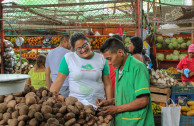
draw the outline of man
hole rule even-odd
[[[154,126],[154,122],[150,95],[149,84],[149,75],[148,70],[144,64],[133,57],[129,54],[125,53],[124,48],[125,48],[123,44],[119,39],[115,38],[109,38],[102,46],[100,49],[104,56],[107,60],[109,64],[111,64],[115,69],[115,99],[108,100],[102,99],[97,99],[95,103],[99,106],[106,106],[101,109],[99,114],[109,114],[114,115],[115,113],[115,125],[118,126]],[[116,105],[114,106],[109,106],[111,105]]]
[[[69,35],[63,35],[60,40],[60,43],[59,47],[56,48],[50,52],[49,53],[47,56],[45,65],[46,67],[46,73],[45,71],[46,76],[46,80],[48,88],[49,89],[51,85],[50,74],[52,75],[52,81],[53,83],[56,78],[58,73],[59,66],[61,62],[62,59],[66,53],[70,52],[71,46],[69,40]],[[67,78],[62,87],[62,89],[61,87],[59,94],[60,92],[63,96],[68,97],[69,93],[69,87],[68,80]]]

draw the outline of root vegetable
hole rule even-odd
[[[11,114],[12,119],[17,118],[18,118],[19,114],[19,112],[17,110],[15,111]]]
[[[0,103],[0,113],[2,113],[6,112],[7,108],[7,104],[5,103]]]
[[[5,96],[4,95],[0,95],[0,103],[3,103],[4,101]]]
[[[95,115],[95,111],[92,111],[91,109],[87,109],[85,110],[86,114],[90,114]]]
[[[47,92],[48,91],[44,90],[42,92],[42,97],[43,97],[47,96]]]
[[[6,123],[6,121],[5,120],[1,120],[0,123],[0,125],[5,125]]]
[[[25,122],[24,121],[20,121],[18,124],[18,126],[25,126]]]
[[[58,102],[54,104],[54,107],[59,108],[63,107],[62,106],[62,103],[60,102]]]
[[[84,105],[84,110],[89,109],[93,109],[93,106],[91,105],[86,105],[85,107]]]
[[[0,114],[0,120],[4,119],[3,118],[3,114],[1,112]]]
[[[15,109],[13,108],[8,108],[7,111],[9,113],[11,113],[15,111]]]
[[[71,105],[68,105],[67,108],[68,112],[73,112],[74,114],[78,114],[79,112],[79,110],[75,107]]]
[[[76,122],[80,124],[85,124],[87,122],[83,119],[80,119]]]
[[[98,118],[101,123],[105,122],[104,121],[103,117],[101,116],[98,117]]]
[[[80,111],[79,119],[85,119],[86,115],[85,111],[83,110]]]
[[[74,126],[82,126],[80,124],[76,123],[74,124],[72,125]]]
[[[47,121],[49,118],[55,118],[53,117],[55,116],[50,113],[46,113],[45,115],[44,113],[44,117]]]
[[[67,113],[64,117],[65,120],[69,120],[75,117],[75,114],[71,112],[69,113]]]
[[[36,104],[36,99],[33,97],[27,97],[25,103],[28,105]]]
[[[28,106],[26,105],[25,105],[21,106],[21,108],[19,110],[19,115],[27,115],[27,114],[29,110]]]
[[[67,97],[65,100],[65,102],[67,106],[70,105],[74,105],[76,101],[77,103],[78,99],[74,97],[70,96],[71,97]]]
[[[51,118],[47,120],[47,124],[50,126],[58,126],[59,125],[59,121],[58,120],[54,118]]]
[[[29,118],[33,118],[35,113],[38,112],[34,109],[30,109],[29,113],[28,111],[28,116]]]
[[[36,94],[34,92],[30,92],[26,94],[25,96],[26,100],[28,97],[36,97]]]
[[[56,117],[59,118],[61,118],[63,115],[60,113],[56,113]]]
[[[40,126],[47,126],[45,122],[41,122]]]
[[[16,119],[9,119],[8,121],[8,125],[11,126],[17,126],[18,124],[18,120]]]
[[[112,116],[111,115],[107,115],[105,118],[105,119],[110,120],[112,120]]]
[[[59,112],[59,109],[57,108],[53,108],[52,110],[53,114],[55,114]]]
[[[15,97],[16,103],[25,103],[25,98],[23,97]]]
[[[44,113],[52,113],[52,108],[50,106],[46,105],[44,105],[43,107],[42,105],[41,112]]]
[[[37,112],[41,111],[41,104],[34,104],[29,107],[30,110],[33,109]]]
[[[7,112],[8,113],[4,113],[3,115],[3,119],[6,123],[11,117],[11,114]]]
[[[90,126],[91,126],[95,123],[95,119],[94,118],[90,120],[87,124]]]
[[[43,113],[37,112],[34,114],[34,116],[38,121],[42,121],[44,118],[42,114]]]
[[[16,100],[12,100],[8,102],[7,107],[12,108],[14,108],[16,104]]]
[[[38,121],[34,118],[30,120],[29,123],[30,126],[37,126],[38,125]]]
[[[65,107],[67,106],[62,106],[59,110],[60,113],[64,114],[65,113],[67,108]]]
[[[7,103],[12,100],[13,100],[14,96],[13,98],[13,95],[8,95],[4,98],[4,102]]]
[[[27,121],[29,117],[26,115],[22,115],[18,117],[18,121]]]
[[[76,103],[75,101],[75,106],[80,110],[84,109],[84,106],[81,102],[77,101]]]
[[[24,103],[18,103],[20,104],[16,104],[15,109],[18,110],[24,105],[26,104]]]
[[[22,96],[24,92],[20,92],[18,93],[14,93],[13,95],[17,97],[21,97]]]
[[[76,120],[77,119],[73,118],[69,120],[65,123],[65,126],[69,126],[73,125],[76,121]]]

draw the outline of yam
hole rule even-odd
[[[6,124],[6,121],[5,120],[1,120],[0,123],[1,126]]]
[[[25,96],[26,100],[28,97],[36,97],[36,94],[34,92],[30,92],[26,94]]]
[[[59,112],[59,108],[53,108],[52,110],[53,114],[55,114]]]
[[[53,107],[60,108],[62,107],[62,103],[60,102],[56,102],[58,103],[55,103]]]
[[[30,110],[33,109],[37,112],[40,112],[41,110],[41,104],[34,104],[29,107]]]
[[[65,126],[70,126],[74,124],[75,122],[76,124],[76,120],[77,119],[73,118],[69,120],[65,123]]]
[[[25,122],[23,121],[19,121],[18,126],[25,126]]]
[[[47,120],[47,124],[49,124],[49,126],[58,126],[59,125],[59,121],[58,120],[54,118],[51,118]]]
[[[17,110],[15,111],[11,114],[12,119],[17,118],[18,118],[19,114],[19,112]]]
[[[87,122],[83,119],[80,119],[76,122],[80,124],[85,124]]]
[[[13,95],[8,95],[4,98],[4,102],[7,103],[12,100],[13,100],[14,96],[13,98]]]
[[[45,122],[41,122],[40,126],[47,126]]]
[[[25,103],[25,98],[23,97],[15,97],[16,103]]]
[[[5,96],[4,95],[0,95],[0,103],[3,103],[4,101]]]
[[[78,108],[74,107],[76,106],[68,105],[67,108],[68,112],[73,112],[74,114],[78,114],[79,112]]]
[[[69,113],[67,113],[64,117],[65,120],[69,120],[73,118],[75,118],[75,114],[71,112]]]
[[[62,106],[59,110],[60,113],[64,114],[65,113],[67,108],[65,107],[67,106]]]
[[[58,95],[57,98],[58,101],[64,102],[65,101],[65,97],[61,95]]]
[[[4,119],[6,123],[11,117],[11,114],[7,112],[8,113],[4,113],[3,116],[3,121]]]
[[[74,123],[76,124],[73,124],[73,126],[82,126],[78,123]]]
[[[71,97],[67,97],[65,100],[65,102],[67,106],[70,105],[74,105],[76,101],[77,103],[78,99],[74,97],[70,96]]]
[[[75,106],[80,110],[84,109],[84,106],[81,102],[77,101],[76,103],[75,101]]]
[[[79,119],[85,119],[86,115],[85,111],[83,110],[81,110],[79,114]]]
[[[30,105],[35,104],[37,103],[35,97],[27,97],[25,101],[26,105]]]
[[[94,125],[95,121],[95,119],[93,117],[87,124],[90,126]]]
[[[46,105],[44,105],[43,107],[42,105],[41,112],[44,113],[52,113],[52,108],[50,106]]]
[[[33,118],[35,113],[38,112],[34,109],[30,109],[29,113],[28,111],[28,116],[29,118]]]
[[[105,122],[104,121],[104,118],[101,116],[98,117],[98,118],[101,123]]]
[[[84,110],[89,109],[94,109],[92,105],[86,105],[85,107],[84,105]]]
[[[57,118],[61,118],[63,116],[62,113],[56,113],[56,116]]]
[[[21,108],[19,110],[19,115],[27,115],[27,114],[29,110],[28,106],[26,105],[25,105],[21,106]]]
[[[34,118],[30,120],[29,123],[30,126],[37,126],[38,125],[38,121]]]
[[[37,89],[36,94],[37,96],[41,98],[42,96],[42,91],[38,90]]]
[[[7,111],[9,113],[11,113],[15,111],[15,109],[13,108],[8,108]]]
[[[0,120],[4,119],[3,118],[3,113],[0,113]]]
[[[110,121],[110,119],[111,121],[113,117],[110,115],[108,115],[104,118]]]
[[[52,92],[48,92],[48,97],[52,97],[53,93]]]
[[[24,103],[20,103],[15,105],[15,109],[18,110],[24,105],[26,104]]]
[[[13,96],[17,97],[21,97],[24,93],[25,92],[20,92],[18,93],[14,93]]]
[[[18,117],[18,121],[24,121],[28,120],[29,117],[26,115],[22,115]]]
[[[34,116],[38,121],[42,121],[44,118],[42,114],[43,113],[37,112],[34,114]]]
[[[8,102],[7,107],[10,108],[15,108],[16,102],[16,100],[12,100]]]
[[[18,120],[16,119],[9,119],[8,121],[8,125],[11,126],[17,126],[18,124]]]
[[[54,115],[50,113],[45,113],[44,116],[44,117],[47,121],[49,118],[54,118]]]
[[[48,91],[44,90],[42,92],[42,97],[46,97],[47,96],[47,92]]]
[[[85,110],[86,114],[90,114],[95,115],[95,111],[92,111],[91,109],[87,109]]]

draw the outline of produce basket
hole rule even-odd
[[[21,74],[1,74],[0,77],[0,95],[2,95],[21,92],[24,90],[25,86],[25,81],[29,78],[31,77],[29,75]]]
[[[190,94],[194,94],[194,87],[190,87],[176,86],[172,86],[172,93],[181,93]]]

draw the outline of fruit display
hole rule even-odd
[[[152,106],[153,114],[160,114],[161,112],[161,106],[153,102],[152,101]]]
[[[170,73],[171,74],[179,74],[177,71],[177,69],[173,67],[169,67],[166,71]]]
[[[191,43],[191,37],[175,37],[177,38],[173,37],[174,38],[167,37],[157,36],[156,39],[157,44],[156,42],[156,48],[159,49],[163,48],[168,49],[187,49],[188,47]]]
[[[21,56],[25,58],[26,57],[38,57],[39,55],[40,54],[33,52],[35,51],[29,51],[31,52],[21,54]]]
[[[165,60],[180,60],[187,56],[187,54],[183,53],[181,55],[180,51],[176,50],[174,50],[173,53],[165,55],[162,53],[157,53],[156,55],[158,60],[162,61]]]
[[[170,87],[174,85],[174,86],[179,84],[178,81],[169,76],[167,72],[166,71],[161,69],[162,70],[157,69],[156,71],[153,69],[151,69],[150,80],[151,84],[155,85],[159,87]]]
[[[20,54],[20,51],[21,50],[15,49],[14,52],[15,55]],[[27,49],[22,49],[21,52],[21,54],[26,53],[27,53]]]
[[[75,126],[91,126],[100,125],[104,123],[108,124],[112,119],[113,117],[110,115],[103,115],[99,116],[98,113],[92,105],[88,105],[84,106],[81,102],[79,102],[77,98],[71,96],[69,97],[64,97],[58,93],[54,93],[50,92],[47,88],[43,87],[42,87],[37,90],[33,87],[27,84],[23,92],[7,95],[1,95],[0,98],[0,125],[18,126]]]
[[[90,45],[92,49],[99,49],[108,38],[106,37],[94,37],[96,38],[91,38],[90,41]]]
[[[42,45],[43,41],[43,37],[29,37],[31,38],[27,38],[27,43],[28,41],[29,45],[33,45],[32,46],[39,44],[38,43]]]
[[[194,101],[187,101],[187,105],[189,106],[181,106],[181,113],[184,115],[190,116],[194,116]]]
[[[52,44],[56,44],[59,45],[60,43],[60,38],[58,37],[52,37]]]

